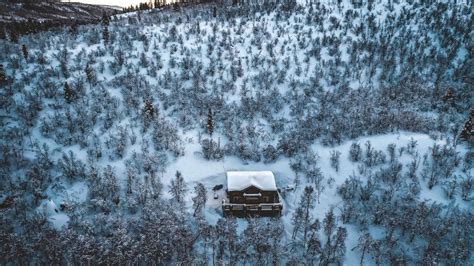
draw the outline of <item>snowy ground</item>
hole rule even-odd
[[[213,199],[212,188],[216,185],[225,184],[225,172],[232,170],[269,170],[274,172],[278,188],[283,188],[294,183],[295,173],[291,170],[288,158],[281,158],[274,163],[269,164],[244,162],[238,158],[230,157],[220,161],[208,161],[202,158],[200,144],[192,143],[187,145],[186,154],[170,164],[164,176],[169,178],[164,180],[165,185],[176,171],[180,171],[192,188],[194,182],[200,182],[206,185],[209,192],[205,213],[209,223],[216,223],[221,216],[220,203],[225,194],[224,189],[218,192],[219,199]],[[312,214],[314,218],[323,220],[326,213],[332,208],[337,209],[342,200],[337,193],[337,187],[343,183],[351,174],[358,172],[357,166],[348,159],[349,150],[351,143],[356,142],[363,144],[370,141],[375,149],[385,151],[388,144],[393,143],[400,147],[406,146],[412,140],[417,141],[417,149],[420,154],[425,154],[434,143],[445,144],[444,140],[433,140],[429,135],[407,132],[400,132],[391,134],[359,138],[353,141],[348,141],[338,146],[332,147],[326,147],[316,143],[311,148],[320,156],[319,165],[327,181],[330,176],[335,180],[333,184],[327,184]],[[304,187],[304,178],[303,183],[294,191],[283,193],[284,211],[281,219],[285,222],[286,237],[291,238],[292,223],[291,216],[298,202]],[[358,261],[360,255],[351,249],[357,244],[359,236],[357,228],[352,225],[345,225],[348,231],[348,238],[346,242],[346,262],[351,266],[351,262]],[[420,194],[420,200],[428,200],[448,205],[451,201],[445,197],[442,189],[438,186],[429,191],[425,183]],[[330,153],[333,149],[341,152],[340,170],[336,172],[330,165]],[[462,208],[474,208],[473,203],[464,201],[457,196],[455,202]],[[404,165],[408,164],[412,158],[410,154],[404,154],[399,161]],[[239,228],[245,228],[246,219],[239,219]],[[190,209],[192,205],[191,195],[187,195],[187,205]],[[458,146],[457,150],[461,153],[465,152],[465,146]],[[372,233],[381,232],[377,228],[373,228]]]
[[[203,183],[208,191],[208,198],[204,214],[209,223],[215,224],[222,215],[221,206],[222,199],[226,197],[225,189],[226,183],[225,172],[233,170],[269,170],[274,172],[278,188],[294,187],[295,172],[290,169],[290,159],[280,157],[276,162],[267,164],[263,163],[245,162],[238,158],[230,156],[218,161],[208,161],[202,157],[201,146],[192,137],[191,133],[188,133],[185,155],[170,163],[163,175],[163,182],[166,188],[177,170],[181,172],[191,191],[197,181]],[[337,188],[351,175],[358,172],[357,164],[351,162],[348,158],[349,150],[351,143],[356,142],[363,144],[370,141],[375,149],[385,151],[388,144],[393,143],[400,147],[406,146],[410,141],[415,140],[419,154],[425,154],[434,143],[445,144],[444,140],[433,140],[429,135],[407,132],[397,133],[360,138],[334,147],[327,147],[317,143],[311,146],[312,150],[318,154],[320,158],[318,162],[325,177],[326,188],[320,196],[319,201],[313,211],[312,216],[322,221],[326,213],[331,209],[338,210],[342,200],[337,193]],[[85,202],[87,198],[87,187],[82,181],[72,184],[64,184],[64,188],[58,189],[63,193],[58,193],[56,189],[49,194],[50,198],[42,202],[38,208],[45,211],[54,227],[59,229],[67,224],[69,217],[58,209],[59,204],[65,200],[80,203]],[[284,206],[283,214],[281,218],[285,225],[287,239],[291,237],[292,223],[291,216],[298,203],[306,182],[302,177],[302,183],[293,191],[286,191],[281,193]],[[345,225],[348,231],[348,238],[346,242],[346,263],[357,261],[360,255],[352,249],[357,243],[359,236],[358,229],[352,225]],[[450,201],[445,196],[441,188],[437,186],[430,191],[424,183],[420,195],[420,200],[428,200],[448,205]],[[330,153],[333,149],[341,152],[340,168],[337,173],[330,165]],[[462,208],[474,208],[473,203],[464,201],[457,196],[455,202]],[[188,211],[192,213],[192,201],[193,193],[188,193],[185,198]],[[408,164],[412,158],[410,154],[404,154],[399,161],[404,165]],[[223,184],[224,188],[218,191],[218,199],[214,199],[213,186]],[[247,221],[239,218],[238,222],[240,231],[245,229]],[[382,228],[373,227],[371,231],[376,235]],[[457,150],[461,153],[465,152],[465,146],[458,146]],[[326,183],[330,177],[334,178],[334,182],[330,184]],[[126,176],[120,172],[118,176]]]

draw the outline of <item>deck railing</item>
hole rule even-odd
[[[222,200],[222,207],[224,212],[239,211],[247,211],[251,212],[260,211],[266,212],[264,211],[281,211],[283,206],[282,203],[271,203],[249,204],[243,204],[229,203],[225,201],[227,200]]]

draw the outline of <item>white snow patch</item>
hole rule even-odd
[[[275,181],[275,177],[271,171],[228,171],[227,174],[227,189],[230,191],[237,191],[242,190],[251,186],[253,186],[265,191],[276,191],[277,189]]]
[[[68,223],[69,219],[69,217],[65,214],[61,212],[56,204],[53,200],[43,200],[40,204],[40,205],[37,209],[37,211],[41,212],[45,215],[47,216],[48,221],[52,223],[53,227],[58,230],[62,229]]]

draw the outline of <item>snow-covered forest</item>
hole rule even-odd
[[[265,1],[236,1],[168,7],[104,17],[101,24],[61,28],[19,37],[12,42],[9,30],[0,41],[0,264],[72,264],[297,265],[388,265],[474,265],[474,59],[473,7],[471,1],[395,0]],[[223,217],[221,204],[226,188],[213,192],[215,185],[225,184],[225,172],[231,170],[273,170],[284,206],[281,218],[243,218]]]

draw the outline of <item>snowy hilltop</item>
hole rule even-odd
[[[104,17],[99,24],[74,25],[24,36],[8,28],[0,29],[0,167],[0,264],[57,264],[314,265],[433,265],[474,265],[474,112],[473,7],[471,1],[326,0],[318,1],[231,1],[180,4]],[[228,200],[226,175],[227,171],[272,171],[282,207],[281,216],[239,218],[223,214],[222,201]]]

